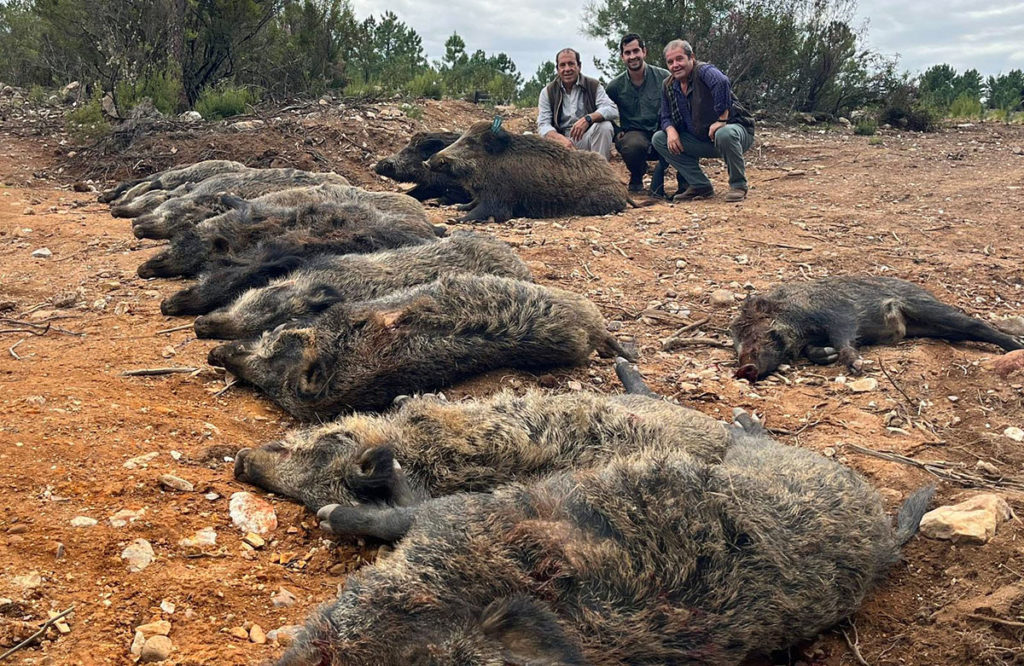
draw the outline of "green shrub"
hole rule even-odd
[[[400,107],[407,117],[414,120],[422,120],[424,114],[422,108],[416,105],[405,103]]]
[[[877,121],[873,118],[863,118],[858,121],[854,127],[854,134],[862,136],[870,136],[875,134],[877,130]]]
[[[895,128],[913,131],[926,132],[935,131],[941,114],[932,107],[918,102],[913,102],[908,105],[898,104],[891,104],[882,111],[882,120]]]
[[[169,115],[174,114],[179,108],[179,104],[182,97],[182,85],[180,77],[174,69],[169,69],[144,77],[133,83],[125,81],[118,83],[115,89],[115,95],[120,111],[125,112],[133,108],[144,98],[149,98],[155,107],[162,113]]]
[[[38,84],[35,84],[31,86],[26,98],[34,105],[40,105],[44,104],[48,101],[49,95],[48,91],[42,86]]]
[[[88,102],[68,112],[65,118],[65,123],[68,133],[76,143],[84,143],[97,140],[111,133],[111,126],[103,114],[101,103],[103,91],[96,85],[94,95]]]
[[[966,94],[961,94],[953,100],[950,107],[949,116],[955,118],[978,118],[982,112],[982,106],[981,101],[970,95]]]
[[[880,136],[873,136],[868,140],[868,144],[872,146],[879,146],[883,145],[884,139]]]
[[[354,81],[347,84],[344,89],[343,95],[347,97],[366,98],[375,98],[383,95],[383,90],[381,86],[375,83],[366,83]]]
[[[217,120],[245,113],[247,106],[257,101],[256,95],[249,89],[243,86],[234,86],[229,83],[204,90],[195,104],[195,110],[208,120]]]
[[[412,78],[405,86],[405,91],[411,96],[417,98],[425,98],[439,100],[444,96],[445,90],[445,86],[440,74],[433,70],[427,70]]]

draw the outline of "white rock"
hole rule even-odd
[[[230,497],[229,510],[233,524],[246,533],[251,532],[262,535],[271,532],[277,528],[278,522],[274,508],[270,503],[248,492],[236,492]]]
[[[157,621],[140,625],[135,628],[136,632],[142,633],[146,639],[157,635],[168,636],[171,630],[171,623],[166,620],[159,620]]]
[[[121,552],[121,557],[129,564],[129,571],[135,573],[143,570],[151,564],[155,556],[152,546],[147,540],[139,538],[135,540]]]
[[[173,649],[173,645],[170,639],[165,636],[154,636],[146,640],[140,655],[139,663],[148,663],[164,661],[169,657]]]
[[[130,649],[130,653],[136,657],[140,656],[146,641],[146,637],[141,633],[143,632],[136,631]]]
[[[70,523],[73,527],[92,527],[97,525],[98,521],[92,518],[84,516],[77,516],[71,520]]]
[[[869,377],[865,377],[852,381],[848,381],[846,385],[850,388],[850,390],[857,393],[870,392],[877,389],[878,383],[876,379]]]
[[[925,514],[921,521],[920,528],[922,534],[930,538],[951,540],[955,542],[978,544],[984,544],[995,535],[998,524],[1010,518],[1012,511],[1004,499],[997,494],[988,493],[977,495],[959,504],[943,506]]]
[[[178,116],[179,119],[186,122],[198,122],[203,120],[202,116],[198,111],[191,110],[183,113]]]
[[[252,131],[263,127],[265,123],[261,120],[252,120],[248,121],[241,121],[233,123],[228,126],[229,129],[240,132]]]
[[[36,571],[32,571],[27,574],[13,577],[12,582],[17,586],[26,590],[34,589],[40,587],[42,583],[41,575]]]
[[[216,545],[217,535],[213,527],[206,527],[199,530],[191,537],[182,538],[177,544],[184,548],[190,548],[199,549]]]
[[[1020,428],[1011,426],[1011,427],[1006,428],[1003,432],[1004,435],[1014,441],[1019,442],[1024,442],[1024,431]]]
[[[172,602],[166,599],[161,602],[160,607],[162,611],[169,614],[173,614],[176,609],[176,605]]]
[[[123,464],[124,469],[134,469],[138,467],[143,467],[160,455],[159,452],[153,452],[145,454],[130,459]]]
[[[164,474],[159,477],[159,480],[162,485],[168,488],[184,492],[194,492],[194,487],[192,483],[171,474]]]
[[[52,256],[52,252],[47,248],[43,247],[35,250],[30,255],[35,258],[48,258]]]
[[[271,600],[274,608],[290,607],[297,602],[296,596],[290,591],[282,587],[273,595]]]
[[[135,521],[145,514],[145,509],[133,510],[127,509],[123,509],[108,518],[108,522],[113,527],[123,527],[130,523]]]
[[[734,303],[735,297],[733,293],[726,289],[715,289],[710,296],[710,303],[716,307],[726,307]]]

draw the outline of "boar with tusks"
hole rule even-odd
[[[998,345],[1007,351],[1024,348],[1021,340],[1001,332],[989,325],[937,300],[931,293],[912,283],[896,278],[861,276],[843,276],[777,286],[766,293],[747,299],[730,329],[739,362],[736,377],[754,382],[773,372],[779,365],[804,356],[815,363],[826,364],[838,361],[855,373],[861,372],[863,362],[856,349],[859,344],[891,344],[908,337],[929,337],[955,341],[978,341]]]
[[[374,220],[368,220],[372,224],[332,230],[328,235],[314,234],[307,229],[296,229],[261,241],[255,246],[219,257],[205,268],[197,283],[170,296],[161,302],[161,312],[166,315],[204,314],[229,303],[246,291],[265,286],[273,279],[284,276],[300,268],[308,262],[324,256],[375,252],[393,248],[417,246],[437,242],[438,235],[424,236],[421,227],[406,228],[401,225],[376,225]]]
[[[325,202],[345,203],[350,202],[364,203],[386,213],[398,215],[406,218],[427,220],[422,204],[412,198],[402,194],[385,192],[373,192],[346,185],[326,184],[315,186],[294,187],[273,192],[248,200],[234,195],[224,194],[203,195],[190,200],[172,212],[162,212],[161,208],[172,202],[167,202],[156,210],[136,218],[133,222],[133,233],[137,238],[170,239],[205,220],[235,209],[248,209],[243,219],[258,220],[262,211],[278,208],[295,208],[303,205]]]
[[[397,153],[377,162],[374,168],[378,174],[399,182],[412,182],[417,186],[405,193],[421,201],[438,197],[443,204],[456,204],[470,202],[470,195],[456,180],[446,174],[431,170],[424,163],[436,153],[455,142],[461,135],[457,132],[416,132],[407,145]]]
[[[491,276],[454,275],[370,301],[335,304],[312,321],[285,324],[257,339],[225,343],[209,351],[209,362],[262,389],[267,395],[294,416],[306,420],[331,418],[344,410],[385,409],[397,395],[434,390],[464,378],[503,367],[534,370],[585,363],[595,349],[603,356],[629,355],[607,331],[597,307],[581,295],[511,279]]]
[[[169,191],[157,191],[149,192],[123,205],[119,204],[111,206],[111,214],[115,217],[137,218],[154,210],[160,217],[173,217],[191,212],[196,205],[195,200],[206,196],[227,193],[244,198],[252,198],[275,191],[301,186],[309,186],[327,183],[350,185],[342,175],[331,172],[326,173],[308,172],[290,168],[248,169],[220,173],[195,183],[189,182]]]
[[[537,481],[504,485],[492,493],[451,495],[426,501],[410,509],[415,514],[392,554],[350,575],[338,599],[315,612],[296,641],[278,661],[279,666],[425,664],[493,665],[518,664],[670,664],[735,665],[752,655],[783,649],[812,637],[850,615],[899,558],[901,546],[915,533],[934,489],[914,492],[900,509],[894,527],[877,493],[855,472],[810,451],[775,443],[746,414],[738,416],[737,434],[720,464],[700,462],[682,451],[635,452],[591,469],[558,472]]]
[[[228,306],[196,319],[193,326],[199,338],[235,339],[253,337],[280,324],[297,319],[307,319],[338,303],[370,300],[400,289],[430,282],[444,275],[458,273],[494,275],[532,281],[529,269],[507,244],[493,237],[469,232],[458,232],[440,242],[364,255],[326,255],[306,262],[299,269],[260,288],[246,292]]]
[[[326,236],[339,232],[348,235],[355,229],[368,229],[385,227],[412,232],[425,239],[437,240],[435,228],[420,215],[412,218],[389,215],[365,203],[351,201],[340,203],[326,202],[306,205],[295,208],[239,208],[209,219],[177,235],[166,249],[140,265],[136,273],[143,278],[159,277],[194,276],[227,255],[241,252],[256,245],[263,240],[293,229],[304,229],[312,233]]]
[[[98,197],[99,203],[127,204],[137,197],[154,190],[169,191],[187,183],[195,183],[222,173],[245,170],[249,168],[238,162],[226,160],[206,160],[194,164],[176,167],[152,174],[144,178],[121,182],[116,186],[101,193]]]
[[[498,223],[513,217],[554,217],[574,215],[600,215],[622,211],[632,204],[625,185],[601,156],[589,151],[568,150],[536,135],[514,135],[489,122],[479,122],[472,125],[456,142],[426,160],[429,168],[454,178],[470,192],[476,204],[461,220],[466,221],[485,221],[492,216]]]
[[[512,481],[538,479],[557,471],[599,466],[618,456],[640,451],[684,451],[702,462],[720,462],[731,437],[725,424],[700,412],[645,395],[606,395],[588,392],[554,394],[531,390],[519,397],[506,391],[484,399],[450,403],[432,396],[412,397],[386,415],[355,414],[316,428],[294,430],[282,439],[236,453],[235,478],[274,493],[296,499],[315,512],[324,509],[325,522],[336,516],[332,532],[390,540],[397,538],[393,530],[413,513],[403,511],[431,498],[461,492],[485,492]],[[393,510],[388,522],[374,519],[383,510]],[[359,516],[345,513],[354,504]]]

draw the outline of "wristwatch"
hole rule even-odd
[[[588,126],[592,126],[594,122],[590,114],[588,114],[583,117],[588,122]]]

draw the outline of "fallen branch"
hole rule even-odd
[[[1006,620],[999,618],[985,615],[970,613],[965,617],[992,622],[998,624],[1007,626],[1024,628],[1024,622]]]
[[[219,397],[231,388],[237,384],[237,380],[232,380],[224,386],[224,387],[213,394],[213,397]]]
[[[159,330],[154,334],[165,334],[193,328],[194,324],[187,324],[165,329]]]
[[[166,367],[164,368],[147,368],[122,372],[120,376],[154,376],[181,373],[191,373],[199,371],[193,367]]]
[[[896,382],[886,369],[882,361],[881,357],[878,357],[878,364],[881,371],[888,380],[906,400],[908,404],[915,412],[919,412],[920,408],[920,404],[914,402],[906,392]]]
[[[17,342],[9,348],[9,352],[12,357],[16,360],[22,360],[20,356],[15,352],[15,348],[25,341],[28,338],[23,338]]]
[[[681,328],[674,333],[669,339],[680,337],[684,333],[688,332],[697,328],[709,322],[710,318],[706,317],[697,321],[686,325]]]
[[[733,345],[710,338],[702,337],[676,337],[665,340],[662,345],[662,351],[672,351],[681,347],[698,346],[708,346],[727,349],[732,349]]]
[[[856,627],[851,621],[850,625],[854,632],[854,640],[851,640],[845,630],[840,630],[856,661],[862,666],[870,666],[862,656],[859,650],[859,636],[858,636]]]
[[[746,241],[762,245],[771,246],[802,251],[811,251],[815,249],[813,246],[793,245],[784,243],[763,241],[755,239],[747,238]]]
[[[997,479],[989,479],[983,476],[968,471],[966,464],[946,461],[920,461],[895,453],[878,451],[851,443],[845,446],[856,452],[886,460],[916,467],[925,471],[940,479],[968,488],[1000,489],[1020,492],[1024,492],[1024,479],[1009,477],[1004,477]]]
[[[655,309],[649,308],[640,312],[638,317],[645,317],[657,321],[675,326],[683,325],[688,326],[688,319],[680,315],[675,314]]]
[[[10,656],[29,645],[44,634],[50,626],[55,624],[73,611],[75,607],[72,606],[51,618],[42,625],[38,631],[31,636],[0,655],[0,662]]]
[[[29,333],[33,335],[40,336],[45,335],[45,331],[39,332],[34,329],[30,328],[17,328],[13,329],[0,329],[0,334],[19,333]]]

